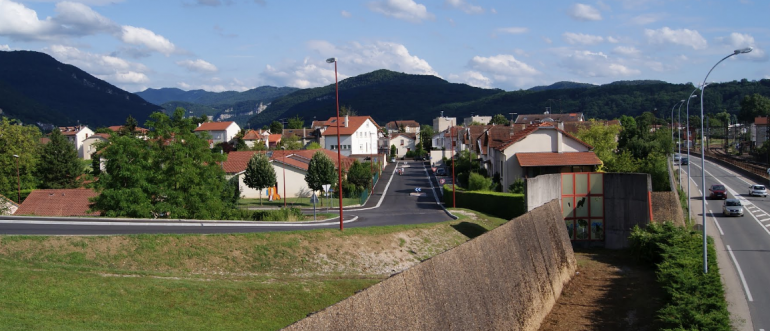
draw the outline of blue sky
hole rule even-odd
[[[770,43],[770,0],[670,0],[530,1],[416,0],[327,1],[273,0],[93,0],[53,1],[0,0],[0,50],[31,50],[44,52],[131,92],[164,87],[218,91],[232,90],[241,91],[264,85],[308,88],[334,83],[334,66],[324,60],[336,56],[340,79],[382,69],[408,73],[435,75],[451,82],[510,91],[563,81],[603,84],[620,80],[654,79],[675,83],[700,82],[715,63],[738,48],[753,46],[753,52],[732,57],[713,72],[708,81],[756,80],[770,77],[769,55]]]

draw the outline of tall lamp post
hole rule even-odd
[[[285,163],[286,153],[286,146],[282,146],[281,148],[283,151],[283,167],[282,165],[283,171],[283,184],[284,188],[283,192],[284,202],[284,208],[286,208],[286,183],[285,172],[287,164]]]
[[[20,181],[19,162],[19,155],[13,155],[14,158],[16,158],[17,172],[18,191],[17,192],[17,203],[20,204],[21,204],[20,195]]]
[[[452,182],[453,204],[453,208],[456,208],[456,203],[455,184],[456,180],[455,169],[455,164],[459,157],[457,155],[457,147],[459,144],[459,133],[457,133],[456,125],[451,128],[455,131],[457,138],[457,142],[453,139],[451,139],[455,137],[450,137],[450,141],[453,141],[453,150],[452,173]]]
[[[678,170],[679,174],[679,179],[678,177],[679,185],[680,189],[681,187],[681,107],[685,100],[681,100],[680,105],[679,103],[678,114],[677,132],[678,138],[678,153],[680,158]],[[688,164],[689,166],[689,161]]]
[[[340,126],[339,103],[338,79],[337,77],[337,59],[333,57],[326,60],[327,63],[334,63],[335,69],[335,79],[336,107],[337,121],[336,119],[337,127],[337,136],[338,142],[337,146],[338,154],[338,171],[339,179],[338,177],[339,199],[339,206],[340,226],[340,230],[343,231],[343,200],[342,196],[343,192],[342,185],[342,179],[341,170],[342,166],[341,159],[341,149]]]
[[[689,216],[691,216],[690,211],[691,211],[690,204],[691,206],[690,200],[691,196],[690,195],[690,185],[691,179],[690,164],[689,159],[690,161],[690,147],[691,139],[690,135],[689,118],[689,103],[691,99],[698,96],[693,94],[699,89],[695,88],[687,100],[686,114],[687,126],[687,154],[688,162],[687,173],[688,177],[687,182],[687,208]]]
[[[723,58],[712,67],[705,77],[701,86],[701,106],[700,104],[701,112],[701,128],[702,142],[703,140],[703,122],[704,114],[703,95],[705,94],[706,80],[715,67],[728,58],[732,56],[751,52],[754,48],[749,47],[742,49],[734,50],[733,53]],[[703,249],[703,272],[708,273],[707,233],[705,193],[702,199],[702,207]],[[702,180],[702,184],[701,188],[705,192],[705,179],[706,175],[705,164],[705,151],[704,144],[701,144],[701,158]]]
[[[673,112],[674,110],[677,106],[677,104],[674,104],[671,111],[671,128],[672,134],[671,132],[672,142],[674,141],[674,131]],[[679,104],[681,107],[681,103],[682,103],[686,100],[681,100]],[[672,153],[673,155],[673,150]]]

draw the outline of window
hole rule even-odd
[[[400,141],[400,145],[403,146],[404,146],[404,139],[401,139]]]

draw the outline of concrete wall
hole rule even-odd
[[[677,191],[673,191],[669,192],[652,192],[653,221],[656,222],[671,221],[679,225],[684,225],[684,214],[677,195]]]
[[[575,273],[576,263],[569,239],[565,231],[559,202],[554,200],[491,231],[453,249],[445,252],[289,326],[286,330],[538,330],[542,321],[550,311],[560,294],[563,287]]]
[[[548,174],[525,179],[526,183],[526,195],[527,211],[530,211],[554,199],[561,200],[561,174]]]
[[[605,248],[616,249],[628,247],[628,238],[634,225],[645,225],[649,223],[650,217],[650,209],[649,192],[653,191],[649,174],[609,173],[604,173],[605,222]]]

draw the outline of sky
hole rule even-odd
[[[366,1],[306,0],[97,0],[0,0],[0,51],[29,50],[47,53],[63,63],[70,64],[127,91],[136,92],[151,88],[176,87],[184,90],[243,91],[261,86],[311,88],[335,83],[335,66],[326,62],[327,58],[336,57],[338,80],[381,69],[437,76],[450,82],[511,91],[564,81],[602,84],[623,80],[661,80],[673,83],[702,82],[713,65],[737,48],[754,47],[752,52],[731,57],[715,69],[707,81],[756,80],[770,78],[770,25],[766,16],[770,13],[770,0],[621,0],[577,1],[375,0]]]

